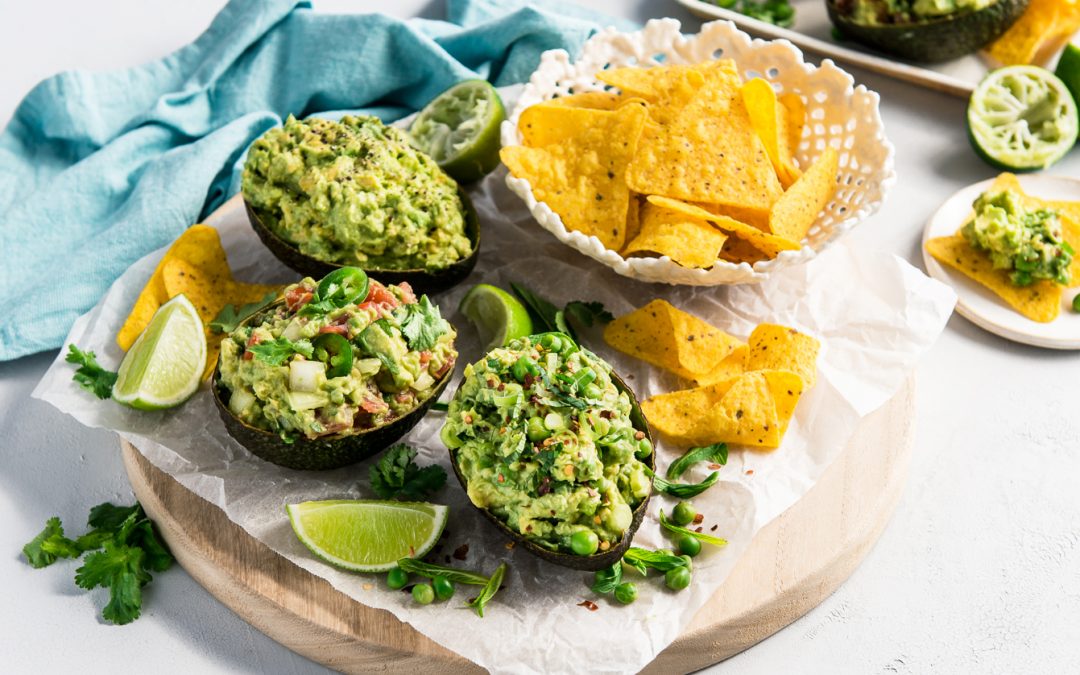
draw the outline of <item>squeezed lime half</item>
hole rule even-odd
[[[432,549],[444,530],[449,507],[428,503],[367,500],[328,500],[304,502],[285,506],[291,525],[298,539],[319,558],[337,567],[358,572],[385,572],[395,567],[398,560],[406,557],[421,558]]]
[[[467,80],[458,83],[441,93],[421,110],[409,128],[409,133],[418,148],[433,158],[439,166],[458,182],[469,183],[480,179],[499,166],[499,127],[506,116],[503,104],[495,88],[486,80]]]
[[[509,341],[533,334],[533,323],[525,306],[509,293],[497,287],[487,284],[477,284],[462,299],[459,309],[477,328],[481,339],[485,344],[485,351],[506,345]]]
[[[1061,79],[1044,69],[1034,66],[1009,66],[993,71],[982,80],[970,98],[967,113],[968,133],[976,152],[993,166],[1013,171],[1030,171],[1045,168],[1061,159],[1075,144],[1079,127],[1076,103]]]
[[[132,345],[119,367],[118,376],[112,391],[112,398],[120,403],[144,410],[155,410],[175,407],[187,399],[198,389],[205,367],[207,348],[204,327],[196,309],[182,293],[161,306],[155,314],[147,327]]]

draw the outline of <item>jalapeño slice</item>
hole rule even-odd
[[[319,283],[317,290],[318,300],[323,301],[328,301],[336,307],[342,307],[346,305],[361,302],[367,297],[369,286],[368,278],[365,272],[359,268],[346,266],[335,270],[326,275]]]
[[[326,333],[317,337],[313,343],[314,351],[313,356],[327,365],[326,378],[343,377],[351,372],[353,361],[353,355],[352,346],[348,339],[336,333]]]

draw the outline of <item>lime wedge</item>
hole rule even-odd
[[[436,504],[365,500],[329,500],[325,501],[310,501],[286,506],[291,525],[298,539],[319,558],[337,567],[358,572],[385,572],[395,567],[397,560],[406,557],[420,558],[429,552],[438,540],[446,524],[448,507]]]
[[[465,295],[460,304],[459,309],[477,328],[481,338],[486,344],[485,351],[505,345],[510,341],[533,333],[533,323],[525,306],[513,296],[500,288],[487,284],[477,284]]]
[[[499,163],[499,127],[506,116],[502,101],[494,87],[485,80],[467,80],[456,84],[437,96],[421,110],[409,128],[409,133],[418,148],[433,158],[439,166],[458,182],[469,183],[480,179],[495,169]]]
[[[182,293],[160,307],[144,331],[136,340],[123,359],[111,395],[115,401],[143,410],[155,410],[175,407],[189,398],[198,389],[205,366],[207,348],[204,327],[196,309]]]
[[[967,117],[969,137],[977,153],[995,167],[1016,171],[1027,171],[1045,168],[1062,158],[1075,144],[1079,127],[1077,106],[1064,83],[1052,73],[1036,66],[1008,66],[994,71],[985,77],[972,94],[968,104]]]
[[[1065,46],[1055,69],[1055,75],[1061,79],[1073,97],[1074,101],[1080,100],[1080,46],[1070,43]]]

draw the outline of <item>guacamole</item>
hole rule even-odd
[[[439,381],[452,369],[457,354],[454,348],[455,331],[425,295],[417,299],[407,284],[383,286],[354,267],[335,271],[318,283],[308,277],[286,289],[283,300],[242,324],[222,341],[219,367],[221,384],[230,391],[228,406],[232,414],[251,426],[278,433],[285,441],[357,432],[385,425],[411,411],[430,396]]]
[[[653,485],[639,456],[647,457],[652,449],[644,433],[633,428],[629,395],[615,386],[610,366],[563,334],[549,333],[512,341],[507,347],[493,349],[482,360],[465,368],[465,379],[451,403],[442,434],[466,483],[471,503],[494,514],[516,533],[550,550],[586,554],[571,543],[576,533],[593,533],[600,552],[619,542],[632,524],[634,508],[648,497]]]
[[[456,183],[439,168],[431,158],[412,147],[403,131],[383,125],[376,117],[344,116],[340,122],[316,118],[300,121],[290,116],[282,128],[271,129],[252,145],[242,175],[242,194],[270,230],[297,247],[302,254],[322,261],[373,269],[442,269],[469,256],[473,247],[466,235],[464,209]]]
[[[1025,286],[1042,279],[1052,280],[1065,285],[1070,283],[1069,268],[1074,252],[1062,236],[1062,228],[1058,213],[1050,209],[1026,209],[1018,195],[1008,190],[994,193],[985,192],[974,201],[975,217],[962,228],[962,235],[972,247],[988,253],[995,269],[1011,270],[1010,279],[1015,286]]]
[[[837,3],[843,13],[855,23],[867,26],[913,23],[965,12],[978,10],[994,4],[997,0],[839,0]]]

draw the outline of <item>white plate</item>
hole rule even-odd
[[[942,265],[927,252],[926,243],[930,238],[952,235],[959,229],[971,211],[973,201],[994,182],[990,179],[967,187],[954,194],[932,216],[924,229],[922,248],[924,264],[930,276],[951,286],[958,294],[957,312],[983,329],[1016,342],[1047,348],[1069,350],[1080,349],[1080,314],[1071,311],[1071,302],[1080,289],[1068,289],[1063,293],[1061,314],[1051,323],[1034,322],[1018,313],[988,289],[959,272]],[[1023,190],[1033,196],[1048,199],[1080,201],[1080,180],[1052,176],[1032,175],[1018,177]]]
[[[944,63],[930,64],[913,64],[871,51],[850,41],[839,43],[832,38],[833,26],[828,16],[824,0],[792,0],[791,5],[796,10],[793,27],[785,29],[700,0],[676,0],[679,4],[698,17],[730,20],[743,29],[755,35],[772,39],[786,39],[803,49],[922,86],[964,98],[968,97],[982,78],[989,70],[986,62],[976,53]]]

